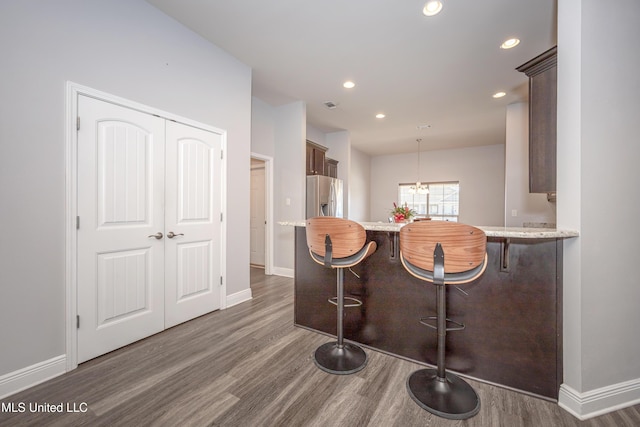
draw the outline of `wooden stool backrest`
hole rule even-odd
[[[356,222],[342,218],[332,217],[315,217],[306,220],[306,230],[307,244],[310,250],[316,254],[321,256],[325,256],[325,238],[327,234],[331,237],[332,249],[333,258],[344,258],[354,255],[364,247],[366,240],[366,232],[363,226]]]
[[[424,270],[433,271],[434,259],[434,250],[437,242],[441,244],[444,252],[445,273],[458,273],[468,271],[478,266],[484,261],[486,253],[486,234],[478,228],[456,222],[438,221],[433,220],[407,224],[400,229],[400,249],[405,259],[412,264]]]

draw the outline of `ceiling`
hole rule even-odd
[[[306,102],[308,124],[323,132],[349,130],[352,146],[373,156],[417,151],[416,139],[421,138],[421,151],[504,143],[506,105],[527,98],[527,77],[514,68],[556,45],[556,0],[443,0],[443,11],[432,18],[421,14],[425,0],[321,0],[146,0],[153,5],[251,67],[253,96],[275,107],[299,100]],[[518,46],[509,50],[499,49],[500,44],[512,36],[522,40]],[[357,84],[353,89],[344,89],[341,83],[350,79]],[[492,99],[492,94],[502,90],[508,94],[500,99]],[[324,106],[327,100],[339,105],[333,110]],[[376,120],[375,115],[381,112],[387,116]]]

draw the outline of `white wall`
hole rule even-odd
[[[504,145],[496,145],[449,150],[425,151],[420,154],[420,180],[423,182],[460,181],[460,222],[476,225],[504,226],[504,170],[505,166]],[[371,158],[371,220],[387,222],[393,204],[398,198],[398,183],[416,182],[417,177],[417,153],[396,155],[378,156]]]
[[[636,227],[640,213],[640,195],[636,184],[640,182],[638,128],[640,83],[636,74],[640,64],[640,50],[631,48],[621,40],[640,40],[640,3],[635,0],[619,0],[614,8],[602,8],[601,3],[594,0],[562,0],[558,7],[559,36],[558,43],[558,226],[580,230],[580,238],[567,240],[564,245],[564,329],[564,380],[559,403],[580,416],[592,416],[600,412],[640,402],[640,342],[638,338],[640,287],[633,267],[638,261],[638,234]]]
[[[275,109],[258,98],[252,97],[251,134],[251,152],[256,153],[273,158],[275,155]]]
[[[370,192],[371,158],[369,155],[358,150],[352,147],[350,154],[349,185],[349,218],[356,221],[370,221],[370,203],[371,205]]]
[[[307,125],[307,130],[306,139],[316,143],[323,146],[326,146],[325,138],[325,133],[314,127],[308,124]],[[331,154],[329,154],[329,157],[332,158]]]
[[[65,354],[65,82],[71,81],[228,131],[228,177],[229,187],[228,214],[227,289],[229,294],[249,288],[249,186],[251,69],[141,0],[85,0],[31,1],[0,1],[0,39],[3,46],[0,87],[0,222],[3,226],[3,237],[0,246],[0,376]]]
[[[294,228],[290,226],[283,226],[276,224],[280,221],[305,219],[305,197],[306,187],[305,174],[306,140],[309,136],[306,124],[306,106],[301,101],[278,107],[274,107],[254,97],[252,101],[252,119],[251,152],[274,158],[274,193],[273,197],[274,215],[274,251],[273,258],[275,274],[292,277],[294,272]],[[318,131],[318,135],[324,135]]]
[[[275,228],[274,257],[275,273],[292,277],[294,266],[294,228],[290,226],[283,226],[277,225],[277,221],[300,220],[305,218],[306,197],[306,170],[305,166],[306,152],[306,105],[302,102],[295,102],[286,105],[274,108],[275,138],[274,179],[274,202]]]
[[[529,123],[529,111],[527,103],[516,103],[507,105],[506,118],[505,169],[505,226],[512,227],[522,227],[524,222],[551,223],[556,224],[556,204],[548,201],[546,194],[529,193],[529,152],[528,145]],[[515,209],[516,216],[512,215]]]

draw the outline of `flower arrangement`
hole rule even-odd
[[[404,206],[398,206],[395,202],[393,203],[394,209],[390,212],[393,216],[395,222],[402,222],[410,220],[416,213],[414,209],[409,209],[407,203],[404,204]]]

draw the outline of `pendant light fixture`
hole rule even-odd
[[[429,192],[428,187],[423,185],[420,180],[420,153],[421,155],[420,146],[421,138],[417,138],[418,150],[418,159],[417,180],[415,185],[410,186],[409,191],[412,194],[418,193],[419,194],[428,194]]]

